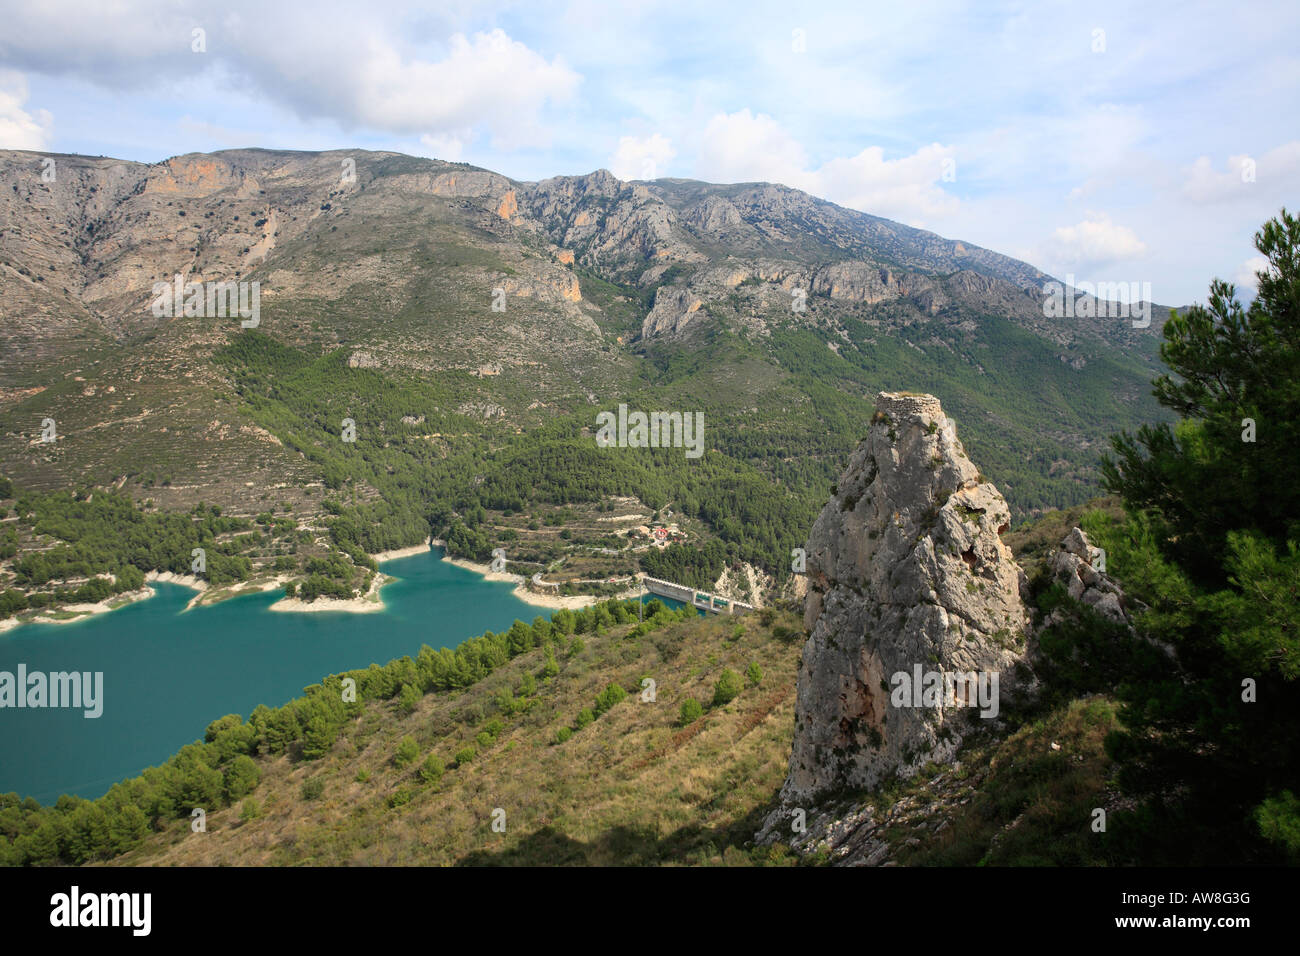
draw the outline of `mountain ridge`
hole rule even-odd
[[[6,474],[27,491],[113,486],[152,509],[185,512],[207,504],[249,519],[279,502],[317,548],[369,554],[441,536],[480,561],[495,547],[519,548],[523,575],[565,564],[576,581],[627,574],[626,561],[695,586],[715,586],[728,567],[781,593],[788,572],[782,550],[794,545],[853,446],[877,392],[905,387],[940,396],[1020,517],[1095,496],[1097,454],[1114,426],[1159,419],[1149,392],[1161,315],[1146,330],[1109,316],[1047,317],[1029,266],[770,184],[624,183],[605,170],[526,183],[472,166],[385,152],[248,150],[175,156],[155,164],[55,155],[48,182],[40,154],[3,152],[0,156],[0,451]],[[701,468],[658,456],[592,455],[595,414],[619,406],[692,410],[708,418],[709,449]],[[180,275],[183,283],[257,282],[261,309],[253,329],[236,317],[157,313],[152,299]],[[665,506],[684,521],[688,545],[650,553],[598,519],[614,496],[636,500],[646,522]],[[483,514],[484,534],[451,532]],[[345,420],[356,423],[357,444],[339,442]]]

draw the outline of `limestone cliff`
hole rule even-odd
[[[934,396],[880,393],[871,427],[815,524],[806,547],[808,580],[805,621],[810,634],[804,647],[797,689],[795,737],[781,802],[789,808],[839,788],[870,788],[895,772],[907,776],[930,761],[950,761],[973,722],[996,717],[999,699],[1021,688],[1029,673],[1022,666],[1030,620],[1021,594],[1026,579],[999,536],[1009,527],[1009,510],[1000,492],[980,475],[957,438],[955,427]]]

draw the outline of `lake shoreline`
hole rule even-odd
[[[153,583],[170,583],[193,589],[197,592],[186,605],[185,610],[214,605],[232,598],[282,588],[293,576],[280,574],[268,579],[247,581],[216,587],[199,577],[167,571],[150,571],[145,574],[146,586],[135,591],[121,593],[99,602],[66,605],[41,609],[25,616],[17,615],[0,621],[0,635],[27,623],[70,624],[119,609],[154,596]],[[493,571],[490,565],[447,556],[444,550],[439,559],[480,575],[487,581],[514,584],[513,597],[532,606],[550,610],[578,610],[608,599],[592,595],[548,595],[531,590],[525,577],[518,574]],[[267,608],[279,613],[371,613],[386,610],[380,590],[396,578],[381,572],[376,574],[368,594],[347,599],[320,597],[311,602],[285,596]],[[376,553],[370,556],[377,564],[430,552],[446,547],[442,540],[432,538],[429,543]],[[622,599],[636,598],[637,592],[631,591],[615,596]]]
[[[483,633],[505,633],[515,620],[529,621],[546,612],[514,599],[509,588],[447,565],[436,552],[383,564],[363,593],[373,598],[382,587],[383,604],[354,605],[354,613],[266,612],[285,596],[283,591],[254,592],[273,585],[274,572],[267,568],[252,581],[226,588],[218,584],[200,591],[194,580],[155,579],[145,591],[156,599],[142,601],[125,615],[82,615],[83,626],[20,629],[0,635],[0,671],[14,672],[24,662],[29,673],[68,671],[102,673],[108,701],[101,720],[84,720],[79,713],[18,709],[4,711],[6,734],[0,734],[0,792],[19,791],[51,806],[64,793],[95,800],[116,783],[169,760],[219,716],[236,712],[246,720],[258,706],[279,707],[331,674],[350,672],[417,654],[423,646],[451,650]],[[220,600],[192,614],[184,608],[198,593],[210,600],[242,590],[246,600]],[[311,611],[341,611],[339,604],[320,599]]]
[[[412,556],[434,550],[433,546],[429,544],[424,544],[376,553],[369,556],[377,563],[382,563],[388,561]]]
[[[444,554],[442,560],[461,568],[472,571],[483,576],[485,580],[516,584],[512,594],[519,600],[535,606],[552,610],[568,609],[576,610],[597,604],[608,599],[592,595],[546,595],[530,590],[527,586],[527,579],[522,575],[512,573],[493,571],[489,565],[476,562],[461,558],[451,558]]]
[[[323,612],[372,613],[386,610],[380,591],[384,586],[397,578],[381,573],[376,573],[366,594],[361,596],[347,599],[320,597],[312,601],[305,601],[300,598],[283,597],[268,607],[270,611],[286,613],[318,613]]]
[[[12,630],[26,623],[38,623],[64,625],[82,621],[98,614],[106,613],[152,597],[157,593],[151,588],[147,586],[137,590],[116,594],[102,601],[91,603],[76,603],[40,609],[26,616],[13,616],[0,622],[0,633]]]

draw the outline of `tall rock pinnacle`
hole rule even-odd
[[[782,801],[787,807],[839,788],[869,788],[897,772],[905,777],[928,762],[950,760],[972,723],[997,714],[999,693],[1004,696],[1017,684],[1016,665],[1023,659],[1030,621],[1021,594],[1025,577],[998,536],[1009,528],[1009,508],[998,490],[978,474],[935,396],[880,392],[871,426],[814,526],[806,547],[808,583],[804,622],[811,632],[803,650],[797,693],[795,737]]]

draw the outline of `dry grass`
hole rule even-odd
[[[676,624],[633,641],[622,627],[601,636],[585,635],[581,653],[556,652],[562,670],[551,680],[542,680],[543,651],[523,655],[464,692],[427,695],[410,715],[400,715],[395,701],[370,705],[328,756],[316,762],[261,759],[262,781],[252,795],[263,805],[260,818],[240,823],[238,806],[209,815],[207,834],[191,834],[186,823],[176,824],[118,862],[169,865],[283,864],[356,865],[748,863],[748,842],[785,778],[793,728],[793,697],[800,646],[778,640],[755,620],[737,642],[729,641],[733,621],[717,619]],[[757,661],[766,675],[762,684],[683,729],[674,726],[682,699],[711,699],[713,683],[724,668],[743,671],[750,661]],[[553,744],[555,732],[575,719],[612,680],[629,690],[629,696],[563,744]],[[495,718],[505,729],[472,762],[456,768],[451,757]],[[525,712],[511,715],[501,708],[500,694],[517,690],[528,672],[538,683]],[[416,772],[428,753],[437,753],[448,767],[438,784],[425,785]],[[403,769],[392,760],[400,740],[408,734],[420,745],[420,758]],[[323,793],[317,800],[302,800],[302,783],[313,776],[324,779]],[[641,677],[656,681],[657,701],[641,701]],[[491,829],[495,808],[505,810],[505,833]],[[793,616],[779,615],[772,626],[796,624]],[[393,796],[408,792],[410,801],[393,806]]]

